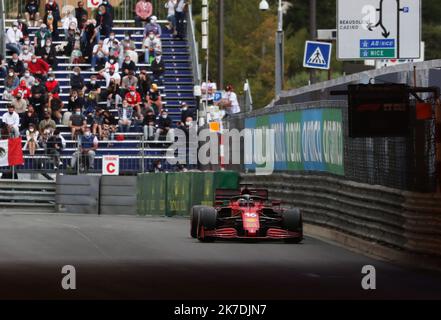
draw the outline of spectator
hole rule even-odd
[[[172,133],[172,120],[168,115],[168,110],[162,110],[161,115],[157,122],[158,128],[155,135],[155,139],[156,141],[160,141],[160,137],[162,137],[162,140],[172,141],[175,139],[171,139]]]
[[[143,120],[144,134],[145,140],[146,140],[150,141],[155,139],[156,120],[156,116],[155,113],[153,109],[149,107],[145,109],[145,113],[143,116]]]
[[[92,65],[91,71],[94,72],[97,64],[98,63],[101,69],[106,63],[108,61],[109,51],[107,46],[104,46],[104,42],[103,40],[99,40],[97,45],[94,46],[92,56],[92,60],[91,67]]]
[[[13,26],[7,30],[6,35],[6,49],[12,51],[13,53],[20,54],[21,46],[20,42],[21,42],[23,38],[23,34],[21,30],[19,30],[18,25],[19,25],[17,21],[15,21],[14,23],[13,21]]]
[[[121,67],[122,73],[122,77],[128,76],[131,71],[134,74],[136,70],[136,63],[133,61],[132,60],[130,55],[127,55],[124,60]]]
[[[46,148],[46,152],[49,157],[51,157],[54,167],[55,170],[59,169],[58,168],[63,166],[63,162],[61,160],[60,156],[65,144],[61,135],[59,129],[56,129],[53,134],[47,139]]]
[[[168,0],[165,5],[165,7],[167,10],[167,19],[169,22],[168,29],[172,31],[172,34],[176,35],[176,23],[175,10],[177,3],[177,1],[175,0]]]
[[[84,90],[86,89],[83,76],[81,74],[81,69],[78,67],[74,67],[73,72],[70,77],[70,84],[71,90],[85,91]]]
[[[62,26],[64,30],[66,38],[68,37],[69,31],[70,30],[74,30],[75,32],[78,28],[78,21],[77,19],[71,11],[67,11],[65,16],[62,20]]]
[[[31,52],[31,51],[27,45],[23,45],[22,48],[21,52],[19,56],[19,60],[26,64],[29,63],[30,60],[31,62],[32,56],[34,52]]]
[[[107,108],[110,110],[113,104],[116,108],[117,107],[121,104],[122,100],[122,98],[120,94],[120,89],[119,84],[115,82],[115,79],[111,79],[109,87],[108,87],[106,92],[107,96]]]
[[[238,101],[237,96],[232,85],[228,85],[226,88],[226,95],[224,107],[226,111],[227,115],[236,114],[236,113],[240,113],[240,106]]]
[[[20,13],[17,17],[18,27],[18,29],[22,32],[23,36],[23,40],[25,37],[29,37],[29,33],[28,28],[29,30],[26,19],[23,19]]]
[[[164,61],[163,61],[161,52],[157,51],[159,52],[156,52],[156,56],[151,65],[151,68],[153,80],[157,85],[162,86],[163,84],[165,70],[165,66]]]
[[[143,45],[144,59],[145,64],[150,64],[152,59],[154,59],[156,55],[156,52],[160,52],[162,50],[162,46],[160,38],[156,36],[153,32],[151,32],[147,35],[149,36],[144,39]]]
[[[136,15],[135,16],[135,26],[138,27],[144,27],[142,23],[147,23],[153,12],[153,7],[150,0],[139,0],[136,5],[135,10]]]
[[[3,55],[0,54],[0,77],[6,78],[5,77],[7,76],[8,70],[6,61],[3,56]]]
[[[23,61],[20,60],[18,55],[17,53],[13,53],[12,55],[12,59],[8,61],[8,67],[9,69],[13,69],[16,75],[20,77],[21,77],[24,75],[25,69]]]
[[[75,16],[77,20],[78,24],[78,28],[82,31],[84,27],[88,18],[88,13],[86,9],[84,9],[84,3],[83,1],[79,1],[77,5],[78,5],[76,9],[75,7]]]
[[[99,136],[101,140],[102,138],[102,132],[104,117],[104,109],[98,107],[94,112],[93,115],[92,127],[92,131],[93,135],[97,135],[97,131]]]
[[[129,88],[129,92],[127,92],[125,96],[125,100],[128,104],[130,106],[135,110],[140,117],[141,113],[141,110],[140,105],[142,100],[140,94],[136,91],[136,87],[134,86],[133,86]]]
[[[57,62],[56,57],[57,54],[55,46],[53,43],[51,38],[47,38],[45,42],[45,46],[43,47],[38,47],[36,51],[36,55],[41,57],[47,64],[53,68],[55,67]]]
[[[133,59],[134,58],[136,59],[138,56],[136,52],[136,45],[134,41],[131,38],[130,34],[126,34],[124,38],[120,43],[119,57],[119,61],[120,65],[122,65],[126,56],[130,56],[131,57],[133,61],[137,61]]]
[[[19,92],[15,95],[15,98],[11,101],[11,105],[14,106],[15,111],[19,116],[21,118],[23,117],[25,113],[28,106],[27,100],[23,99],[22,94],[23,93]]]
[[[39,126],[39,130],[42,135],[46,129],[49,128],[53,131],[56,129],[56,125],[55,121],[51,119],[51,116],[49,112],[47,111],[45,111],[43,119],[40,121]]]
[[[72,90],[70,96],[69,100],[68,107],[67,106],[69,112],[75,112],[75,111],[78,107],[82,113],[85,103],[84,98],[79,96],[78,91],[76,90]]]
[[[31,89],[31,98],[29,99],[29,103],[33,106],[39,118],[39,119],[43,119],[44,115],[44,111],[46,102],[46,96],[47,92],[45,87],[41,84],[39,78],[35,79],[34,84]]]
[[[110,66],[109,70],[103,73],[102,74],[106,82],[106,87],[109,87],[110,83],[110,80],[113,79],[115,80],[115,83],[120,84],[121,80],[121,77],[119,73],[115,72],[115,68],[112,66]]]
[[[106,109],[103,113],[103,117],[102,136],[104,141],[113,141],[115,137],[116,128],[118,124],[118,122],[112,114],[107,110]]]
[[[188,3],[188,0],[177,0],[178,2],[175,10],[176,26],[176,37],[182,39],[186,38],[185,37],[185,13],[186,7]]]
[[[147,100],[148,106],[152,108],[155,112],[155,114],[159,115],[161,113],[162,109],[162,98],[159,90],[157,84],[153,84],[148,92]]]
[[[35,52],[35,48],[33,44],[30,40],[29,37],[24,37],[24,45],[22,46],[26,46],[29,50],[29,53],[34,54]],[[25,49],[23,48],[22,48],[23,50]]]
[[[105,38],[103,42],[103,44],[109,48],[109,47],[113,45],[114,41],[116,41],[119,45],[119,41],[116,38],[115,32],[111,31],[113,32],[110,32],[109,37]]]
[[[40,47],[40,48],[45,46],[46,42],[47,39],[52,38],[52,36],[46,24],[42,24],[40,27],[40,28],[35,34],[34,42],[35,50]]]
[[[30,122],[29,127],[26,131],[26,143],[23,149],[25,150],[28,149],[31,156],[34,156],[36,151],[38,142],[39,134],[38,130],[36,130],[35,124]]]
[[[120,54],[121,46],[120,42],[115,38],[112,40],[111,41],[112,35],[112,33],[107,40],[109,40],[107,44],[107,45],[109,49],[109,60],[115,61],[111,63],[119,66],[119,63],[117,63],[119,59]]]
[[[4,125],[6,125],[6,129],[9,136],[19,137],[20,135],[19,130],[20,120],[19,115],[15,112],[15,108],[12,104],[8,105],[8,112],[7,112],[3,114],[1,119]]]
[[[40,1],[38,0],[27,0],[27,2],[25,8],[25,17],[29,26],[38,27],[40,18],[39,9],[40,5]]]
[[[138,79],[136,78],[133,70],[131,70],[125,69],[128,70],[128,74],[122,78],[121,85],[121,87],[123,90],[122,94],[125,95],[128,90],[129,92],[129,88],[134,87],[136,88],[138,83]]]
[[[92,75],[88,84],[86,84],[86,88],[85,93],[86,95],[93,94],[97,99],[101,94],[101,85],[98,83],[96,75]]]
[[[128,101],[124,100],[121,107],[118,108],[119,123],[119,127],[120,131],[126,133],[130,131],[130,127],[132,123],[133,115],[134,110],[132,105],[130,105]]]
[[[147,96],[147,94],[150,89],[152,85],[152,82],[147,72],[148,71],[144,69],[140,71],[140,72],[138,84],[138,92],[140,92],[142,100],[143,99],[144,100]]]
[[[99,71],[101,72],[101,73],[106,71],[107,70],[108,70],[112,67],[113,67],[115,72],[118,73],[120,68],[118,63],[115,57],[111,56],[110,56],[109,60],[105,65],[105,70]]]
[[[50,0],[46,3],[45,7],[45,11],[44,22],[47,26],[52,35],[52,37],[56,39],[58,35],[58,23],[60,20],[60,14],[59,5],[54,0]]]
[[[61,124],[61,120],[63,116],[62,114],[62,110],[64,105],[60,98],[53,96],[49,93],[48,106],[48,111],[51,115],[53,120],[58,124]]]
[[[86,99],[84,108],[85,108],[84,112],[83,114],[86,119],[86,121],[88,125],[92,125],[93,121],[93,116],[96,109],[98,105],[97,104],[95,95],[93,93],[89,93],[89,94]]]
[[[161,27],[157,22],[157,18],[156,16],[152,16],[150,19],[150,22],[145,25],[144,32],[143,34],[144,38],[151,33],[151,32],[157,36],[162,36],[162,31]]]
[[[83,32],[81,47],[82,54],[86,61],[90,62],[92,58],[92,53],[98,34],[94,24],[93,21],[88,21]]]
[[[109,13],[112,20],[113,22],[114,16],[114,10],[112,5],[111,4],[108,0],[103,0],[102,3],[102,5],[107,9],[105,10]]]
[[[27,85],[26,81],[22,80],[21,79],[19,86],[12,92],[13,96],[16,96],[20,94],[22,98],[28,100],[31,96],[31,91]],[[17,107],[16,110],[18,110]]]
[[[31,60],[28,64],[28,68],[32,75],[39,79],[39,80],[43,82],[46,81],[46,78],[50,68],[49,66],[44,60],[33,55]]]
[[[33,106],[31,105],[29,105],[27,110],[24,116],[22,117],[21,122],[21,128],[20,128],[22,132],[28,130],[30,126],[30,124],[34,124],[34,127],[37,128],[39,123],[39,118]]]
[[[163,169],[161,161],[158,159],[154,161],[152,171],[151,169],[150,173],[160,173],[164,172],[164,169]]]
[[[111,31],[113,26],[113,22],[112,15],[110,11],[108,6],[104,5],[104,3],[99,6],[99,7],[95,18],[97,22],[96,25],[97,32],[97,36],[98,42],[102,36],[103,39],[109,37],[109,35]]]
[[[19,79],[16,74],[15,74],[13,69],[9,69],[8,74],[4,81],[4,85],[3,100],[12,100],[13,96],[12,93],[19,85]]]
[[[79,43],[75,42],[73,49],[71,52],[70,61],[71,64],[79,64],[82,62],[83,58],[83,54],[81,50],[81,47]]]
[[[202,100],[205,104],[206,100],[208,102],[208,106],[212,106],[214,103],[214,96],[217,90],[217,86],[215,82],[214,81],[213,83],[209,77],[208,82],[203,82],[201,86],[202,96]]]
[[[86,119],[83,115],[80,107],[77,107],[74,112],[71,116],[69,120],[69,127],[71,130],[71,134],[72,140],[76,140],[78,136],[78,134],[84,132],[87,127]]]
[[[52,73],[51,72],[48,76],[48,78],[45,84],[46,89],[48,93],[48,96],[52,96],[51,95],[56,98],[59,98],[60,88],[59,83],[56,79],[54,74]]]
[[[194,112],[188,108],[188,106],[186,102],[183,102],[181,105],[181,123],[185,123],[187,118],[191,117],[192,119],[194,116]]]
[[[80,136],[79,143],[79,149],[81,150],[75,152],[72,157],[71,162],[71,167],[76,168],[78,161],[81,161],[79,157],[87,157],[89,169],[94,170],[94,162],[96,153],[95,152],[98,148],[99,141],[97,137],[93,135],[90,129],[86,127],[84,130],[84,134]]]

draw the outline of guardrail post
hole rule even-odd
[[[441,102],[439,98],[437,98],[435,105],[435,122],[436,122],[435,126],[436,148],[436,158],[437,178],[437,192],[441,194]]]

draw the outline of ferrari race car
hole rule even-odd
[[[246,187],[241,190],[216,190],[215,201],[215,207],[201,206],[193,206],[191,213],[191,236],[202,242],[210,242],[221,239],[223,240],[232,239],[267,240],[283,240],[288,243],[300,243],[303,239],[303,231],[302,216],[299,209],[283,209],[280,202],[272,201],[271,203],[268,199],[268,191],[263,189],[249,189]]]

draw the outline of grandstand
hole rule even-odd
[[[166,68],[164,85],[160,87],[164,108],[168,110],[171,117],[176,123],[181,117],[180,106],[182,102],[186,102],[190,108],[196,109],[196,103],[193,93],[194,84],[190,52],[186,39],[176,39],[165,26],[166,21],[158,21],[162,27],[162,53]],[[95,172],[101,172],[102,155],[120,155],[120,172],[127,174],[148,171],[152,166],[154,161],[158,159],[166,159],[166,154],[171,142],[157,141],[144,141],[142,133],[137,132],[133,126],[128,134],[117,132],[117,135],[124,136],[124,141],[112,141],[111,145],[106,141],[100,141],[95,160]],[[59,82],[61,91],[60,96],[66,107],[68,102],[70,91],[70,83],[69,78],[73,67],[80,66],[86,83],[90,81],[89,77],[97,72],[91,72],[91,64],[70,64],[68,56],[57,56],[58,63],[54,71],[56,78]],[[38,149],[36,156],[31,156],[24,150],[25,166],[16,168],[18,172],[31,172],[35,170],[52,173],[56,171],[44,153],[44,149]],[[123,40],[125,33],[130,33],[136,44],[137,51],[140,55],[143,39],[142,28],[137,28],[126,25],[134,25],[134,21],[116,21],[113,30],[118,40]],[[78,143],[72,139],[69,128],[63,125],[57,125],[67,143],[61,158],[63,163],[62,172],[66,171],[72,155],[78,148]],[[8,101],[0,100],[0,116],[7,111]],[[138,73],[141,68],[148,68],[149,66],[141,63],[141,59],[137,65]],[[4,79],[0,77],[0,95],[4,89]],[[36,28],[30,27],[30,39],[33,40]],[[61,27],[59,35],[61,41],[54,41],[55,44],[60,44],[64,37]],[[105,80],[99,80],[102,89],[105,89]],[[118,114],[116,109],[110,110],[117,119]],[[7,20],[7,28],[12,24],[13,20]],[[166,162],[163,167],[169,169]],[[8,52],[7,60],[11,58]],[[100,105],[106,105],[104,100]]]

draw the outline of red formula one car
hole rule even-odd
[[[263,189],[249,189],[246,187],[242,190],[216,190],[216,207],[198,206],[193,206],[191,214],[191,236],[203,242],[210,242],[221,239],[225,240],[230,239],[269,240],[283,240],[289,243],[300,243],[303,239],[303,231],[302,216],[299,209],[283,209],[280,202],[268,202],[268,191]]]

